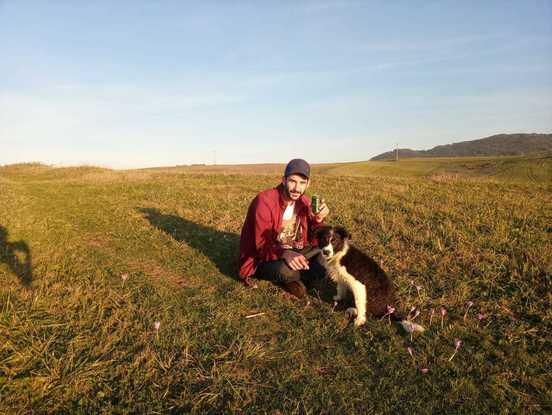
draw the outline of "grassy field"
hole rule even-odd
[[[185,168],[115,171],[90,167],[56,169],[38,165],[0,167],[0,413],[231,413],[540,413],[552,410],[551,345],[552,199],[550,159],[379,162],[319,166],[310,191],[323,195],[332,210],[330,222],[349,227],[355,244],[381,263],[394,279],[405,313],[415,304],[422,312],[417,320],[428,329],[411,339],[386,321],[369,320],[362,329],[354,329],[342,310],[332,311],[330,283],[321,283],[310,290],[310,302],[289,300],[277,287],[262,281],[258,289],[246,289],[236,281],[238,237],[248,204],[259,190],[275,185],[279,181],[278,166],[265,166],[246,174],[218,167],[217,173],[203,174],[208,168]],[[451,361],[457,337],[463,344]],[[441,305],[448,311],[443,320],[439,314]],[[475,303],[465,316],[468,301]],[[430,325],[431,308],[437,311]]]
[[[316,174],[358,176],[424,177],[434,179],[466,179],[514,183],[544,184],[550,188],[552,181],[552,155],[546,155],[499,157],[469,157],[404,159],[399,162],[391,161],[364,161],[348,163],[331,163],[314,165],[313,170]],[[234,173],[281,174],[284,168],[284,164],[258,164],[256,165],[209,165],[183,166],[168,168],[147,169],[143,171],[163,173],[213,173],[230,174]]]
[[[457,178],[470,178],[475,179],[480,178],[486,181],[498,181],[532,183],[552,183],[552,156],[533,156],[531,157],[474,157],[407,159],[402,160],[398,163],[393,161],[374,161],[342,164],[334,166],[330,165],[320,170],[324,173],[329,174],[352,175],[379,175],[400,177]]]

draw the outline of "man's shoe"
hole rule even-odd
[[[297,298],[303,298],[306,294],[306,288],[304,284],[300,281],[291,281],[293,282],[284,283],[283,286],[284,290],[291,294],[292,295]]]

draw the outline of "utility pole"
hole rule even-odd
[[[395,154],[395,161],[399,162],[399,153],[398,142],[396,143]]]

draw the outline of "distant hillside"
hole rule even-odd
[[[399,159],[425,157],[463,157],[486,156],[511,156],[541,153],[552,152],[552,134],[499,134],[481,139],[437,146],[429,150],[423,150],[399,149]],[[395,159],[395,151],[390,151],[374,157],[370,160],[391,160]]]

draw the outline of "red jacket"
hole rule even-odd
[[[283,198],[284,186],[281,184],[275,188],[269,189],[259,193],[251,203],[241,232],[240,243],[239,274],[241,278],[249,277],[254,274],[259,263],[280,259],[282,255],[283,250],[277,240],[278,233],[281,227],[283,214],[286,204]],[[302,195],[300,199],[296,201],[295,211],[302,228],[303,242],[305,246],[309,243],[314,246],[316,242],[313,231],[320,225],[315,219],[311,208],[311,204],[306,196]]]

